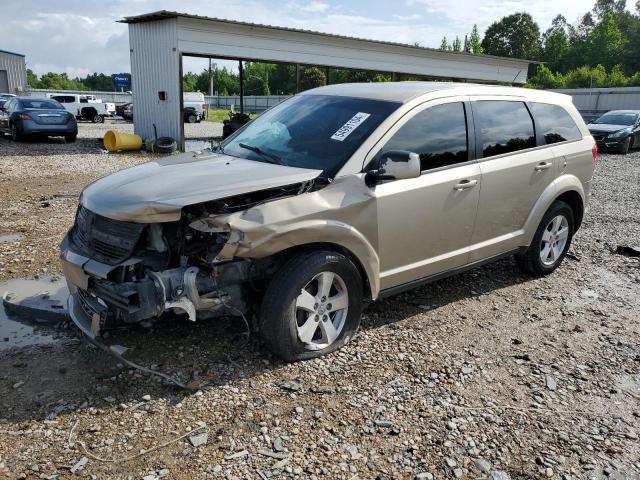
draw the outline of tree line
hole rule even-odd
[[[555,17],[550,28],[543,32],[529,13],[517,13],[503,17],[489,26],[478,46],[477,41],[477,27],[474,26],[471,37],[475,39],[476,48],[471,48],[471,39],[463,47],[458,37],[451,45],[443,38],[440,48],[444,50],[463,51],[539,61],[545,63],[531,68],[528,85],[537,88],[559,88],[606,87],[640,85],[640,0],[636,1],[634,14],[628,10],[626,0],[596,0],[592,9],[584,14],[576,24],[570,24],[562,14]]]
[[[31,70],[27,68],[27,83],[31,88],[38,89],[67,90],[80,90],[85,91],[89,90],[106,91],[114,91],[115,87],[112,77],[103,73],[96,73],[90,74],[83,78],[71,78],[65,73],[48,72],[39,77]]]

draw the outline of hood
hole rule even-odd
[[[631,126],[627,125],[603,124],[595,124],[591,123],[587,125],[590,132],[596,132],[611,133],[627,128],[631,128]]]
[[[180,219],[182,208],[186,206],[255,191],[295,184],[313,179],[320,175],[321,171],[284,166],[237,158],[225,155],[207,152],[203,154],[187,153],[153,161],[114,173],[89,184],[81,194],[80,203],[94,213],[116,220],[149,223],[175,221]]]

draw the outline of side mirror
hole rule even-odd
[[[375,163],[377,164],[377,169],[371,170],[366,173],[365,180],[366,184],[371,187],[383,181],[417,178],[421,175],[421,169],[420,158],[418,154],[413,152],[398,150],[387,151],[380,155]]]

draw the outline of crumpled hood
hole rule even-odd
[[[314,179],[321,174],[321,170],[314,170],[284,166],[237,158],[222,154],[207,153],[187,153],[157,160],[126,169],[102,178],[88,185],[81,194],[80,203],[94,213],[116,220],[149,223],[175,221],[180,219],[181,209],[186,206],[250,192],[294,184]]]
[[[590,132],[607,133],[612,133],[626,128],[630,128],[630,126],[626,125],[601,124],[592,124],[594,123],[586,125]]]

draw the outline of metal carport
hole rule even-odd
[[[184,133],[182,117],[182,56],[189,56],[300,64],[409,74],[449,80],[518,84],[526,83],[529,61],[484,55],[457,53],[395,43],[362,39],[302,30],[240,22],[165,11],[124,18],[121,22],[129,24],[129,31],[135,132],[145,138],[154,137],[154,123],[160,136],[174,136],[184,147]]]

